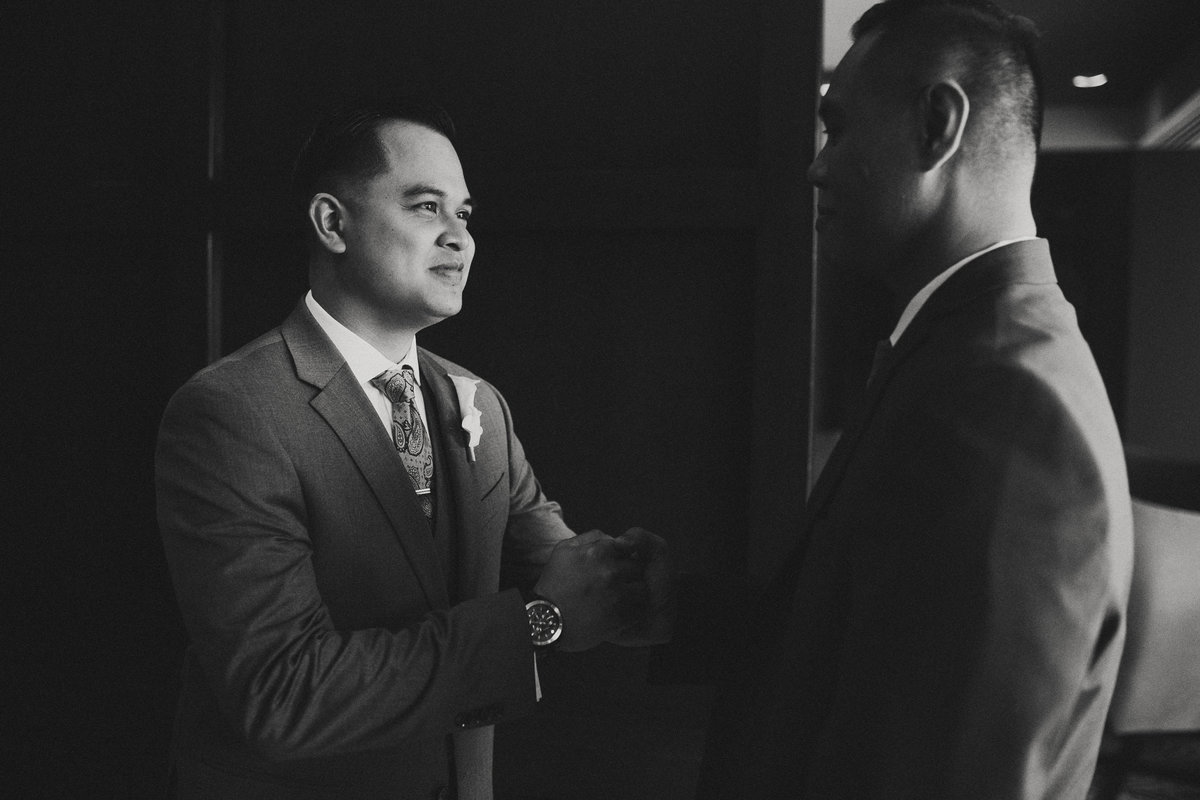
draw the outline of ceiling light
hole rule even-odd
[[[1073,85],[1078,88],[1096,88],[1104,85],[1109,81],[1104,73],[1099,73],[1094,75],[1076,75],[1072,80]]]

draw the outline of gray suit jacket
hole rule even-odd
[[[536,573],[556,542],[571,535],[556,504],[546,500],[528,464],[502,396],[488,383],[480,381],[474,403],[482,413],[482,438],[471,461],[451,375],[476,376],[424,350],[419,356],[428,413],[434,417],[439,508],[437,536],[423,515],[398,455],[364,393],[338,352],[301,303],[280,327],[197,374],[172,397],[161,424],[156,461],[158,511],[164,546],[189,638],[174,748],[181,797],[432,797],[457,774],[469,776],[463,794],[482,793],[490,782],[491,723],[532,710],[535,700],[531,647],[521,596],[514,590],[497,593],[502,563]]]
[[[1083,800],[1090,782],[1124,637],[1125,613],[1131,569],[1131,513],[1122,449],[1104,386],[1055,278],[1045,241],[1028,241],[1000,248],[969,264],[932,295],[881,368],[814,488],[797,546],[750,621],[744,659],[731,674],[711,731],[701,783],[703,798],[731,798]]]

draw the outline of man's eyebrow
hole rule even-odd
[[[433,195],[444,200],[448,197],[445,191],[433,186],[422,184],[415,184],[406,187],[402,193],[402,196],[407,199],[423,195]],[[462,205],[474,209],[476,204],[472,198],[468,197],[463,201]]]

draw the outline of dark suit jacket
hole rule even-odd
[[[1129,497],[1119,435],[1094,360],[1055,281],[1047,244],[1039,240],[1008,245],[971,262],[933,294],[877,374],[813,490],[798,547],[741,630],[750,641],[715,714],[700,784],[704,798],[933,798],[1083,800],[1091,777],[1124,637],[1124,616],[1132,559]]]
[[[524,606],[516,589],[498,593],[501,562],[538,569],[556,541],[570,536],[557,505],[546,500],[514,435],[508,407],[493,386],[481,381],[474,402],[482,413],[482,438],[471,461],[451,375],[474,375],[423,350],[419,355],[424,394],[434,436],[438,507],[436,533],[421,512],[399,456],[354,375],[302,303],[280,327],[197,374],[171,399],[161,425],[156,462],[159,520],[166,553],[189,638],[174,748],[181,797],[325,798],[434,797],[455,769],[490,783],[491,723],[532,710],[535,703],[533,661]]]

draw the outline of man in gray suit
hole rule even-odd
[[[663,546],[660,538],[636,529],[615,540],[597,531],[575,536],[533,476],[502,395],[476,375],[416,346],[417,332],[458,312],[475,250],[468,225],[472,204],[445,112],[430,104],[409,100],[361,108],[329,118],[314,130],[295,170],[310,244],[310,292],[279,327],[197,374],[173,397],[162,420],[156,462],[159,518],[166,554],[190,639],[173,748],[173,766],[179,798],[491,798],[492,723],[531,711],[537,699],[535,649],[586,649],[604,640],[622,641],[646,598],[641,565]],[[502,566],[533,592],[499,591]]]
[[[1131,564],[1131,514],[1121,444],[1101,377],[1056,281],[1047,242],[1038,238],[1029,203],[1042,114],[1030,23],[983,0],[888,0],[869,9],[854,27],[855,43],[837,68],[820,108],[829,138],[809,170],[819,195],[817,227],[822,264],[882,283],[894,294],[896,316],[862,400],[813,489],[795,548],[755,612],[742,614],[738,655],[710,734],[700,789],[704,798],[757,798],[977,800],[1083,800],[1088,790],[1122,647]]]

